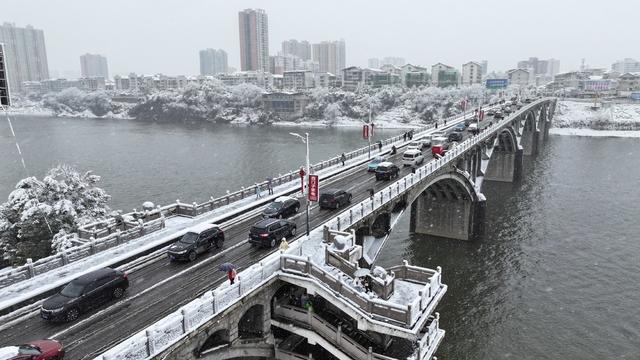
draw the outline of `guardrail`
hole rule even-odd
[[[149,358],[157,354],[224,310],[247,294],[276,276],[280,262],[281,253],[274,253],[239,274],[235,286],[221,286],[188,303],[173,313],[127,339],[96,358],[96,360],[127,359],[132,360]],[[511,116],[485,129],[479,134],[468,139],[439,159],[435,159],[417,169],[416,174],[412,173],[388,186],[371,199],[365,200],[316,228],[311,233],[311,237],[305,241],[311,241],[315,238],[322,239],[324,225],[340,230],[341,224],[353,224],[383,206],[395,196],[400,195],[434,172],[440,169],[465,151],[492,136],[494,131],[511,122]],[[304,241],[296,241],[291,244],[287,254],[297,253],[302,254]],[[547,99],[543,99],[530,104],[517,112],[521,112]],[[385,193],[389,194],[385,202]],[[420,300],[420,306],[424,303]],[[181,319],[179,323],[175,319]]]

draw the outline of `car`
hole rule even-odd
[[[297,214],[300,207],[300,203],[297,199],[290,197],[286,196],[282,196],[277,198],[264,209],[261,215],[266,218],[286,218],[293,215]]]
[[[432,146],[433,144],[433,140],[436,138],[441,137],[445,137],[446,135],[444,131],[437,131],[433,133],[432,134]]]
[[[528,104],[534,101],[533,100],[532,98],[531,98],[525,98],[524,103]]]
[[[376,169],[379,163],[386,161],[386,158],[383,156],[376,156],[370,161],[367,167],[367,171],[370,172],[375,172]]]
[[[83,275],[73,280],[69,283],[58,293],[46,299],[42,304],[40,310],[41,318],[48,321],[60,321],[69,322],[74,321],[78,318],[80,314],[105,303],[113,299],[119,299],[123,297],[126,290],[129,286],[128,278],[126,273],[112,268],[103,268]]]
[[[217,224],[201,224],[191,228],[175,243],[168,248],[167,254],[170,261],[195,261],[198,255],[211,250],[213,247],[222,248],[224,241],[224,233]]]
[[[264,247],[270,247],[272,248],[279,244],[282,238],[293,237],[296,235],[296,229],[297,227],[295,223],[289,220],[275,219],[268,218],[260,221],[251,227],[248,241],[252,246],[254,245]]]
[[[510,106],[506,106],[503,110],[505,114],[508,114],[512,112],[512,110]]]
[[[452,131],[448,136],[448,141],[451,142],[455,141],[457,142],[462,141],[463,137],[463,136],[462,132],[454,131]]]
[[[478,123],[473,123],[469,125],[468,132],[473,135],[475,135],[479,133]]]
[[[421,150],[424,146],[423,142],[418,140],[413,140],[415,141],[410,142],[407,147],[408,150]]]
[[[430,147],[431,145],[431,143],[432,135],[425,135],[419,140],[423,140],[422,141],[425,147]]]
[[[389,180],[395,177],[399,177],[399,167],[394,164],[390,162],[382,162],[378,167],[375,174],[376,180]]]
[[[352,195],[351,193],[341,189],[327,189],[322,191],[320,195],[319,201],[319,205],[320,209],[327,209],[329,208],[338,209],[342,206],[347,205],[351,202]]]
[[[448,138],[443,136],[439,136],[441,137],[434,138],[432,141],[432,155],[444,155],[444,153],[448,150],[449,144]]]
[[[424,161],[424,157],[421,151],[416,149],[411,149],[404,152],[402,158],[403,166],[410,166],[422,164]]]
[[[495,114],[495,110],[491,109],[487,110],[485,114],[488,116],[494,116]]]
[[[61,360],[64,358],[65,352],[64,348],[61,342],[51,339],[45,339],[41,340],[35,340],[28,343],[16,346],[0,347],[0,359],[7,360]]]
[[[456,132],[464,132],[465,128],[469,125],[465,125],[465,123],[458,123],[453,127],[453,131]]]
[[[501,112],[503,111],[497,110],[494,115],[494,118],[498,119],[502,119],[504,118],[504,114]]]
[[[474,118],[466,118],[464,121],[464,127],[467,127],[472,123],[470,122],[477,121],[477,116],[472,117]]]

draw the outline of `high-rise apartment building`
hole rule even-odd
[[[210,48],[199,51],[200,65],[200,75],[209,75],[224,74],[228,72],[228,58],[227,54],[224,50],[220,49],[213,49]]]
[[[239,12],[240,55],[241,57],[241,71],[269,71],[269,50],[268,27],[268,18],[266,12],[261,9],[246,9]]]
[[[80,56],[81,70],[81,76],[84,78],[88,78],[101,77],[108,80],[108,71],[107,58],[103,56],[95,54],[91,54],[87,53],[87,54]]]
[[[9,86],[7,76],[7,71],[5,59],[5,55],[4,44],[0,42],[0,105],[6,106],[10,106]]]
[[[616,62],[612,64],[612,70],[622,74],[629,73],[640,72],[640,62],[634,59],[630,58],[626,58]]]
[[[305,40],[300,41],[293,39],[282,42],[282,54],[286,56],[287,55],[291,55],[296,56],[302,60],[305,61],[311,60],[311,46],[309,42]]]
[[[399,57],[394,57],[388,56],[390,57],[384,57],[381,61],[381,65],[392,65],[397,67],[401,67],[405,65],[407,61],[403,58]]]
[[[381,68],[380,67],[380,60],[377,58],[369,58],[368,61],[368,68],[375,69]]]
[[[324,41],[317,44],[313,44],[313,60],[319,64],[319,72],[328,72],[334,74],[340,74],[346,66],[346,47],[344,39],[339,41]]]
[[[41,81],[49,78],[48,64],[43,31],[35,28],[29,25],[23,28],[10,23],[5,23],[0,26],[0,42],[5,44],[5,52],[6,68],[8,69],[10,86],[13,91],[21,90],[23,81]]]
[[[483,76],[487,75],[488,69],[488,61],[486,60],[482,60],[478,63],[481,65],[482,70],[481,75]]]

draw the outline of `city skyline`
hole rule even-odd
[[[638,6],[617,0],[604,10],[588,5],[594,1],[581,2],[582,6],[577,11],[574,6],[543,0],[534,7],[521,3],[528,13],[524,15],[517,11],[520,6],[513,2],[508,9],[498,3],[481,6],[461,6],[457,17],[466,20],[454,25],[445,17],[429,17],[429,21],[417,21],[420,14],[445,11],[454,4],[439,2],[429,5],[415,4],[415,11],[395,15],[379,6],[364,7],[360,4],[341,4],[343,11],[335,11],[336,6],[327,5],[314,11],[314,17],[303,16],[309,11],[308,5],[290,1],[267,3],[256,1],[242,1],[231,3],[214,3],[186,4],[176,7],[174,2],[139,1],[134,4],[117,1],[108,4],[91,5],[75,0],[53,6],[43,1],[23,2],[9,0],[0,19],[21,26],[30,24],[46,33],[49,70],[53,73],[65,73],[76,68],[68,64],[77,63],[77,56],[89,52],[108,56],[111,74],[146,73],[199,74],[198,50],[213,47],[229,51],[229,66],[240,68],[238,21],[238,12],[246,8],[263,8],[269,16],[269,55],[275,55],[284,40],[303,39],[313,43],[331,39],[345,39],[349,44],[349,58],[346,65],[366,66],[369,58],[391,56],[404,57],[408,63],[427,66],[440,62],[460,68],[466,62],[480,58],[490,60],[490,71],[517,68],[517,62],[532,56],[560,59],[562,72],[579,68],[582,57],[592,66],[608,68],[620,58],[640,58],[637,49],[627,49],[632,40],[623,28],[627,16],[631,22],[633,11],[617,12],[612,9],[631,8]],[[168,42],[176,48],[166,56],[158,57],[151,63],[147,61],[149,55]],[[97,11],[106,15],[99,18],[85,16],[77,22],[61,21],[72,13],[90,14]],[[604,32],[588,27],[558,26],[569,21],[574,17],[577,25],[598,21]],[[140,24],[132,18],[137,12],[153,9],[155,17]],[[365,21],[358,21],[347,15],[357,10]],[[111,26],[115,18],[129,25],[121,28]],[[467,40],[469,33],[482,34],[477,42]],[[600,20],[610,13],[612,20],[604,26]],[[118,2],[132,11],[119,12]],[[484,44],[488,39],[501,40],[491,46]],[[177,27],[161,26],[170,19]],[[556,34],[561,41],[549,41]],[[467,1],[458,1],[457,5],[473,3]],[[502,26],[495,26],[498,16]],[[527,46],[514,46],[525,42]],[[459,46],[463,39],[465,46]]]

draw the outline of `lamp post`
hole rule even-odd
[[[306,145],[306,172],[304,180],[304,194],[306,198],[306,235],[308,236],[310,231],[309,226],[309,209],[310,205],[309,196],[309,179],[310,171],[309,148],[309,134],[306,132],[304,137],[297,133],[290,132],[290,135],[300,138]]]

